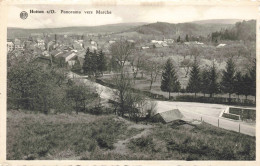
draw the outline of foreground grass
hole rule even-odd
[[[187,124],[181,125],[172,124],[167,126],[163,125],[159,125],[149,136],[131,140],[128,146],[132,151],[141,155],[141,158],[146,159],[152,158],[153,159],[164,159],[190,160],[255,160],[256,144],[255,137],[248,136],[231,131],[224,130],[205,123],[198,125],[191,125]]]
[[[130,136],[139,133],[139,130],[135,129],[128,129],[126,124],[112,115],[106,116],[98,116],[86,114],[73,115],[66,115],[62,114],[58,115],[30,114],[25,114],[24,112],[12,111],[8,111],[7,128],[7,159],[17,160],[18,159],[27,159],[31,160],[36,159],[81,159],[84,155],[84,158],[94,159],[97,152],[98,153],[108,151],[114,148],[113,145],[117,140],[118,138],[125,139]]]
[[[147,129],[149,134],[133,139],[130,138],[142,132],[144,129],[133,128],[133,123],[122,119],[112,115],[99,116],[87,114],[68,114],[48,115],[27,113],[23,111],[8,111],[7,124],[7,159],[11,160],[24,159],[63,159],[86,160],[157,160],[251,160],[255,160],[256,145],[255,138],[234,132],[222,129],[203,123],[198,125],[194,125],[183,123],[174,123],[165,125],[161,124],[153,124],[151,129]],[[117,141],[127,139],[131,140],[126,143],[127,153],[123,153],[116,151],[114,146]]]

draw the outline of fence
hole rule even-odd
[[[181,111],[184,115],[186,117],[191,117],[192,115],[192,119],[194,119],[202,121],[217,127],[233,131],[248,135],[253,136],[255,136],[256,132],[256,130],[254,126],[252,126],[235,121],[230,120],[222,118],[218,118],[205,115],[198,114],[194,113]]]

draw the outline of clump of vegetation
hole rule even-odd
[[[31,121],[25,119],[18,125],[14,125],[16,120],[8,117],[7,138],[7,159],[19,160],[26,159],[30,160],[37,159],[58,159],[57,153],[68,152],[69,150],[72,154],[67,157],[84,156],[87,152],[91,155],[95,155],[95,152],[99,150],[106,151],[113,149],[113,145],[117,140],[119,138],[125,135],[129,135],[127,125],[121,121],[115,121],[113,115],[100,117],[94,122],[89,122],[79,121],[79,117],[82,116],[86,117],[91,115],[86,114],[84,115],[74,115],[78,118],[73,119],[69,118],[65,121],[60,121],[57,119],[61,115],[46,115],[49,119],[53,119],[53,121],[41,121],[36,119]],[[137,130],[131,131],[129,132],[133,135],[141,131]],[[18,129],[16,134],[11,134]],[[34,116],[38,117],[38,114],[33,114]],[[67,156],[60,156],[60,158],[63,158]],[[95,159],[96,155],[91,158]]]
[[[153,151],[154,145],[155,147],[152,137],[139,137],[141,138],[131,139],[130,143],[128,147],[133,150],[134,150],[134,151],[138,149],[138,150],[143,151]]]
[[[255,137],[252,137],[230,131],[228,131],[214,127],[205,123],[200,124],[190,130],[183,130],[182,126],[168,128],[164,125],[159,125],[153,132],[150,136],[143,137],[131,140],[128,146],[135,153],[150,157],[150,159],[166,159],[189,160],[255,160]]]
[[[77,82],[76,83],[69,79],[68,74],[68,70],[65,68],[59,68],[58,66],[54,66],[46,64],[39,63],[35,57],[25,56],[19,56],[17,57],[9,55],[8,60],[8,74],[7,81],[8,109],[21,109],[38,111],[47,114],[51,112],[70,112],[74,109],[77,113],[81,109],[79,105],[84,106],[84,110],[86,108],[87,104],[98,98],[99,98],[99,94],[92,90],[83,83]]]

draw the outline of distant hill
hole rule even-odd
[[[18,37],[27,37],[31,34],[41,34],[45,33],[62,34],[71,34],[71,33],[75,34],[94,33],[116,33],[128,30],[129,29],[143,25],[148,23],[139,22],[137,23],[129,23],[111,24],[98,26],[94,26],[74,27],[68,27],[54,28],[50,28],[30,29],[26,29],[20,28],[8,27],[7,34],[8,39]]]
[[[127,23],[113,24],[97,26],[75,27],[52,28],[32,29],[12,28],[8,28],[8,39],[19,37],[27,37],[31,34],[41,34],[45,33],[62,34],[75,34],[98,33],[112,33],[120,35],[127,34],[133,34],[145,36],[166,36],[175,38],[179,36],[184,38],[186,34],[194,36],[199,36],[206,37],[211,34],[215,32],[225,31],[227,29],[231,29],[238,26],[237,22],[242,22],[240,19],[218,19],[214,20],[203,20],[185,23],[180,23],[176,24],[164,22],[149,23],[138,22],[140,23]],[[256,30],[255,27],[255,22],[249,21],[243,21],[243,28],[242,27],[238,29],[239,33],[236,34],[242,35],[245,33],[250,32],[250,36],[254,35]]]
[[[216,41],[219,40],[242,40],[246,41],[247,40],[252,41],[256,41],[256,20],[251,20],[247,21],[238,22],[231,28],[227,29],[223,29],[220,31],[213,32],[211,35],[212,36],[212,40]]]
[[[159,22],[155,23],[144,25],[131,29],[131,31],[135,31],[142,34],[146,34],[163,35],[170,35],[179,36],[177,35],[183,36],[187,34],[190,35],[202,36],[206,36],[211,33],[215,31],[234,26],[231,24],[204,24],[188,23],[184,23],[174,24],[162,22]]]
[[[190,23],[203,24],[235,24],[236,22],[240,22],[244,20],[241,19],[212,19],[208,20],[204,20],[194,21]]]

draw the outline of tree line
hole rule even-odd
[[[256,25],[256,21],[254,20],[251,20],[247,21],[237,22],[234,27],[230,28],[223,29],[219,31],[213,32],[211,34],[211,40],[215,42],[217,42],[220,40],[242,40],[247,41],[245,40],[254,41],[256,40],[256,28],[255,30]]]
[[[81,110],[82,106],[86,106],[99,97],[99,96],[95,89],[89,87],[82,83],[73,81],[68,77],[68,72],[66,68],[60,68],[46,64],[42,64],[38,62],[37,58],[28,56],[30,55],[21,56],[15,57],[17,56],[8,55],[7,64],[7,103],[8,109],[21,109],[34,111],[38,112],[42,112],[46,114],[53,112],[72,112],[74,109],[77,113]]]
[[[84,58],[84,62],[82,67],[83,71],[83,73],[88,75],[91,76],[96,76],[100,74],[103,75],[103,73],[107,68],[107,64],[106,59],[104,54],[101,49],[97,54],[97,51],[95,50],[92,52],[91,53],[89,48],[88,47]]]
[[[227,61],[226,69],[222,71],[221,75],[218,74],[214,62],[210,69],[205,68],[201,70],[198,63],[195,57],[195,59],[191,69],[188,84],[185,90],[187,92],[194,93],[196,98],[197,93],[208,94],[212,97],[216,94],[221,93],[227,93],[229,96],[229,102],[231,98],[231,94],[237,94],[239,99],[239,95],[245,95],[247,100],[248,95],[256,96],[256,62],[254,59],[253,65],[244,73],[237,71],[234,62],[232,58],[229,58]],[[180,83],[176,74],[172,61],[168,59],[164,67],[163,74],[162,72],[161,90],[169,93],[169,99],[171,92],[180,92],[181,90]]]

